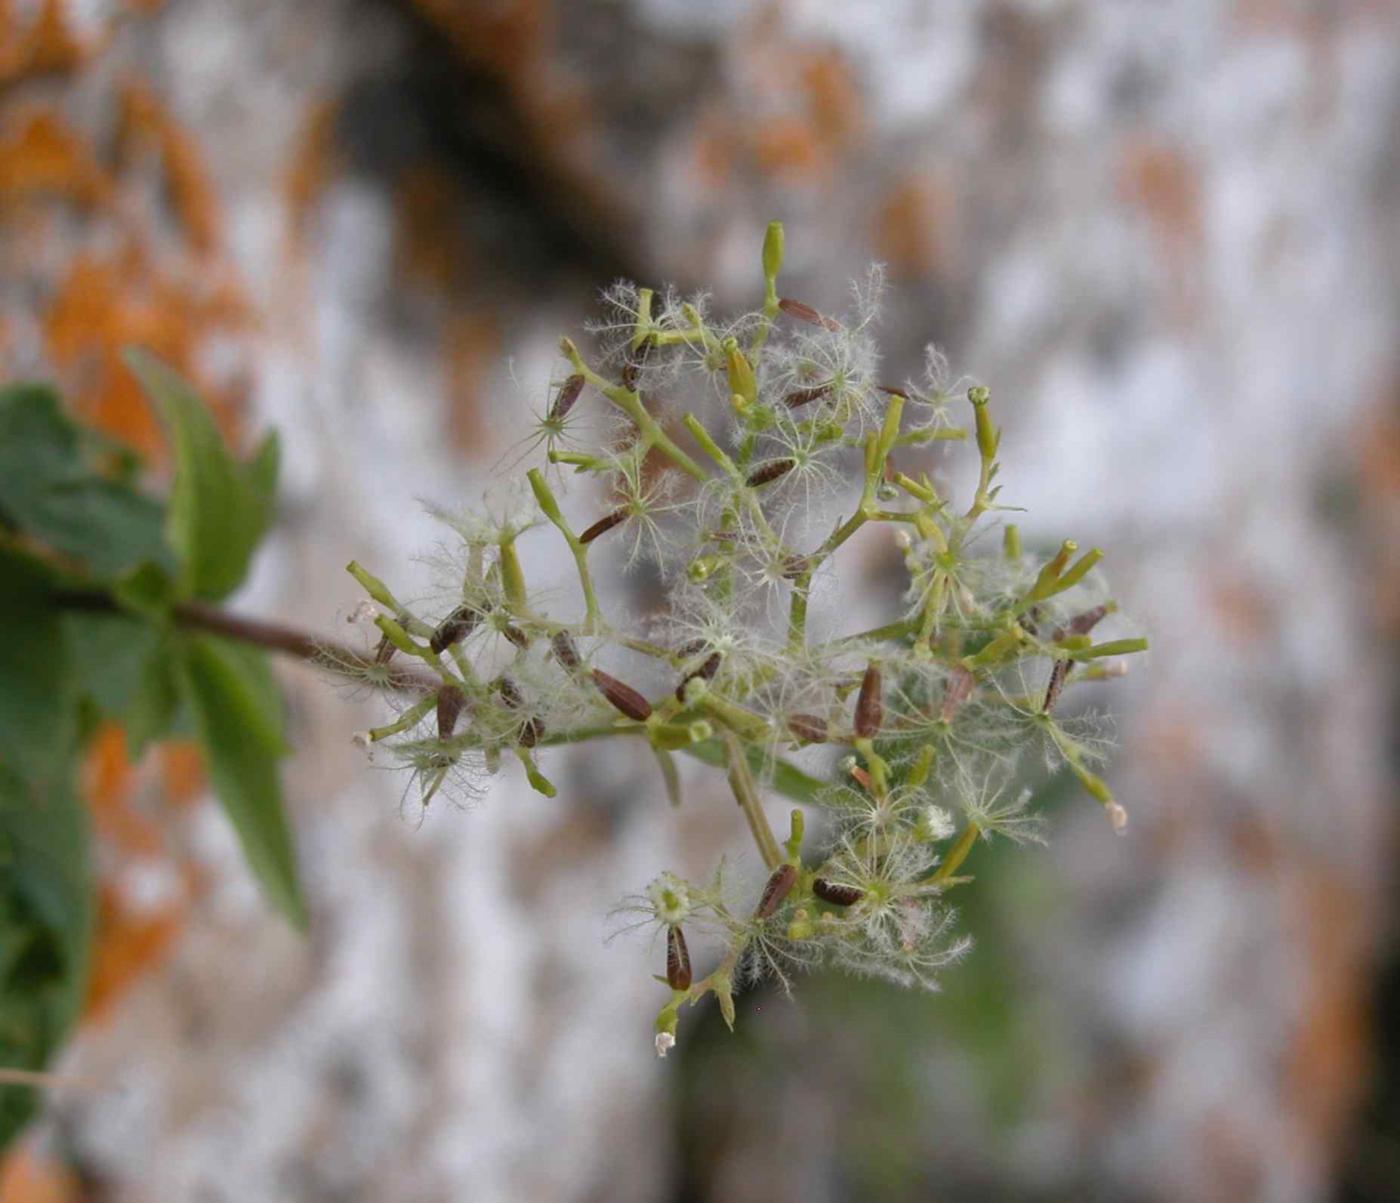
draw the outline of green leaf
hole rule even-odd
[[[809,775],[783,759],[774,756],[771,761],[760,747],[749,747],[746,752],[752,772],[759,783],[797,802],[811,804],[817,801],[819,793],[826,788],[825,783]],[[707,764],[723,768],[726,763],[724,747],[719,739],[710,739],[689,745],[682,750]]]
[[[150,742],[170,734],[179,702],[173,642],[169,629],[127,614],[77,611],[63,615],[71,646],[78,651],[80,687],[98,716],[120,723],[125,731],[128,754],[137,760]]]
[[[307,919],[297,875],[294,850],[281,799],[277,761],[284,752],[281,701],[264,655],[209,635],[187,635],[181,641],[183,691],[190,704],[214,788],[239,837],[246,858],[272,905],[296,926],[304,929]]]
[[[66,771],[41,789],[6,767],[0,766],[0,1065],[40,1071],[65,1038],[81,1008],[87,984],[93,924],[93,891],[90,871],[87,813],[72,784],[73,764],[71,747],[64,760]],[[38,1108],[40,1092],[28,1087],[0,1086],[0,1150],[12,1139]]]
[[[0,546],[0,765],[9,766],[17,775],[45,787],[65,771],[65,761],[76,739],[77,680],[67,637],[51,597],[57,582],[41,562],[18,551]]]
[[[110,444],[75,425],[63,411],[54,392],[45,386],[19,385],[0,391],[0,525],[9,525],[54,550],[82,560],[97,576],[113,576],[144,560],[173,565],[163,534],[163,510],[159,503],[132,488],[130,465],[113,452]]]
[[[136,614],[159,620],[166,619],[176,600],[176,585],[165,570],[154,562],[146,561],[122,574],[114,583],[111,591],[113,599],[124,609]]]
[[[138,349],[127,350],[125,360],[161,413],[173,449],[175,474],[167,515],[167,536],[181,562],[181,594],[215,600],[232,592],[245,577],[253,551],[271,522],[278,457],[277,442],[269,436],[253,459],[245,464],[231,457],[206,405],[183,379],[154,357]]]

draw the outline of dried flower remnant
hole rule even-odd
[[[682,929],[678,926],[670,926],[667,930],[667,947],[666,970],[667,981],[673,990],[684,991],[689,989],[692,983],[692,972],[689,951]]]
[[[712,996],[732,1027],[735,984],[760,970],[819,964],[933,988],[938,971],[967,950],[945,896],[969,882],[962,866],[984,840],[1039,838],[1033,787],[1046,768],[1067,770],[1121,831],[1127,814],[1100,773],[1101,751],[1071,700],[1081,681],[1110,679],[1146,640],[1099,627],[1123,623],[1097,569],[1101,553],[1065,541],[1046,556],[1024,550],[1017,527],[1006,525],[998,554],[981,533],[1003,513],[999,431],[989,390],[974,384],[956,406],[946,360],[931,348],[921,377],[896,384],[877,377],[878,272],[856,289],[841,321],[777,293],[784,237],[775,223],[763,241],[763,299],[753,312],[718,321],[705,301],[623,284],[607,290],[598,359],[562,339],[563,378],[535,429],[546,463],[526,472],[532,504],[453,523],[465,541],[462,577],[445,586],[458,600],[441,615],[419,615],[356,564],[379,642],[366,661],[419,660],[415,672],[363,672],[370,687],[402,694],[396,720],[364,736],[416,772],[429,799],[451,766],[463,773],[495,772],[509,751],[539,792],[555,792],[536,762],[554,747],[602,739],[647,742],[660,769],[658,795],[680,802],[679,753],[722,768],[766,873],[756,904],[722,862],[707,883],[664,873],[622,907],[665,938],[668,999],[655,1022],[657,1052],[675,1047],[680,1009]],[[867,526],[891,531],[906,575],[880,626],[853,625],[856,559],[845,550]],[[576,603],[530,580],[516,539],[539,527],[578,576]],[[644,561],[657,589],[657,617],[643,624],[613,613],[626,571]],[[965,499],[950,495],[935,464],[948,451],[971,455],[976,481]],[[780,792],[800,803],[785,842],[773,832],[765,800]],[[593,442],[563,438],[565,424],[586,409],[606,415]],[[697,975],[686,940],[698,931],[720,943],[715,963]],[[596,518],[577,528],[555,491],[572,484]],[[628,664],[629,683],[592,663]],[[803,814],[815,809],[828,818],[808,831]],[[553,484],[546,468],[572,469]]]

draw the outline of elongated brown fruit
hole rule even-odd
[[[797,713],[789,716],[787,720],[787,726],[794,736],[805,743],[823,743],[829,739],[827,723],[818,716],[802,713]]]
[[[457,686],[445,685],[438,691],[436,712],[438,735],[440,739],[446,740],[453,735],[461,711],[465,703],[465,695]]]
[[[1062,689],[1070,667],[1070,661],[1066,659],[1057,659],[1053,665],[1042,709],[1047,714],[1052,710],[1057,701]]]
[[[790,316],[831,331],[838,331],[842,328],[839,322],[822,314],[811,306],[799,301],[788,298],[780,298],[779,303],[780,310]]]
[[[698,668],[684,677],[676,689],[675,694],[678,701],[685,701],[685,689],[689,682],[694,679],[712,680],[716,674],[721,663],[722,657],[720,652],[713,652]]]
[[[635,391],[640,369],[649,355],[653,342],[652,338],[648,336],[635,348],[629,351],[627,359],[623,366],[621,380],[622,386],[630,391]]]
[[[757,488],[777,480],[792,470],[796,463],[795,459],[787,458],[772,460],[758,468],[747,477],[745,483],[748,487]]]
[[[784,396],[782,400],[784,405],[790,409],[795,409],[820,399],[830,393],[833,387],[832,382],[792,391]]]
[[[692,982],[692,972],[690,958],[685,938],[680,927],[673,925],[668,927],[666,970],[667,981],[673,990],[688,990]]]
[[[589,544],[603,534],[624,522],[629,515],[629,511],[625,506],[614,510],[594,523],[579,536],[579,542],[583,544]]]
[[[644,722],[651,716],[652,707],[644,696],[634,689],[601,670],[593,669],[591,675],[593,681],[611,705],[628,718],[638,722]]]
[[[506,676],[502,676],[496,680],[496,689],[503,702],[512,709],[516,709],[523,705],[523,697],[518,687],[512,679]]]
[[[872,739],[880,730],[883,720],[882,676],[878,664],[872,661],[865,671],[857,701],[854,718],[854,731],[858,738]]]
[[[549,411],[549,420],[554,421],[561,421],[566,417],[577,401],[586,382],[582,374],[572,374],[564,380]]]
[[[792,864],[783,864],[773,871],[766,884],[754,914],[755,919],[765,920],[773,915],[791,890],[797,878],[797,870]]]
[[[567,631],[559,630],[551,638],[551,646],[556,659],[566,670],[573,671],[579,668],[581,661],[572,638]]]
[[[833,905],[845,907],[852,905],[863,898],[865,892],[855,887],[833,883],[821,878],[815,878],[812,883],[812,891],[815,896]]]
[[[1057,629],[1052,640],[1056,642],[1070,635],[1088,634],[1108,612],[1108,607],[1102,604],[1074,616],[1068,621],[1064,627]]]
[[[450,646],[462,640],[473,630],[480,618],[479,612],[471,606],[464,603],[455,608],[437,627],[431,636],[429,646],[434,653],[440,654]]]
[[[940,712],[940,721],[950,723],[957,711],[970,697],[975,683],[972,674],[959,665],[953,669],[945,684],[945,690]]]

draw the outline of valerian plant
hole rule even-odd
[[[1120,831],[1127,817],[1096,770],[1104,751],[1091,722],[1059,705],[1067,687],[1115,675],[1143,638],[1096,638],[1117,610],[1096,569],[1101,553],[1065,542],[1044,556],[1023,549],[1015,524],[984,538],[1001,511],[997,430],[987,388],[954,386],[941,356],[931,350],[922,379],[892,385],[877,374],[878,273],[854,293],[853,313],[839,320],[778,293],[783,234],[775,222],[763,243],[763,303],[753,312],[721,321],[704,300],[620,284],[607,292],[592,356],[563,339],[561,375],[525,447],[541,461],[472,515],[444,515],[461,543],[445,603],[429,612],[407,604],[360,564],[351,564],[375,638],[362,650],[230,613],[220,604],[240,585],[271,522],[279,452],[272,436],[246,461],[230,455],[205,405],[175,372],[139,350],[127,362],[163,418],[174,474],[167,498],[145,492],[133,453],[69,419],[52,389],[22,383],[0,389],[0,778],[0,1146],[32,1115],[42,1073],[81,1008],[92,940],[93,874],[76,764],[102,723],[119,724],[132,757],[160,738],[195,739],[214,788],[269,902],[297,927],[308,922],[276,767],[286,748],[268,651],[294,655],[373,688],[393,706],[393,719],[355,738],[406,766],[425,806],[443,789],[471,790],[513,758],[537,791],[553,797],[549,749],[622,739],[649,747],[666,797],[680,801],[679,752],[722,770],[765,871],[749,882],[722,863],[698,882],[667,870],[620,902],[619,913],[663,938],[665,998],[655,1025],[658,1053],[674,1046],[681,1007],[713,995],[732,1027],[735,990],[750,979],[820,964],[932,988],[938,971],[965,951],[948,898],[978,840],[1039,838],[1026,781],[1028,765],[1074,775]],[[871,539],[896,548],[904,576],[898,610],[879,626],[858,625],[871,582],[850,560]],[[528,576],[523,544],[554,539],[578,578],[572,599]],[[967,447],[972,480],[964,496],[931,473],[938,448]],[[647,622],[624,611],[630,568],[660,588]],[[770,791],[797,800],[780,841],[763,803]],[[701,934],[707,962],[697,977],[687,939]]]
[[[1066,715],[1058,704],[1066,687],[1119,674],[1123,656],[1146,649],[1144,638],[1094,639],[1116,608],[1096,568],[1102,553],[1067,540],[1045,557],[1027,553],[1013,524],[991,548],[983,533],[1004,509],[989,389],[974,384],[956,399],[943,358],[931,348],[921,380],[883,382],[874,335],[880,275],[855,290],[853,313],[839,320],[778,293],[783,227],[771,224],[762,249],[764,299],[755,311],[722,321],[699,299],[622,284],[608,290],[594,356],[561,339],[562,373],[530,444],[541,456],[519,490],[467,517],[446,516],[463,544],[449,602],[434,613],[414,609],[357,562],[348,569],[364,590],[377,641],[370,652],[333,664],[395,700],[395,718],[356,737],[367,748],[383,747],[416,778],[425,806],[447,782],[468,789],[514,757],[536,791],[556,795],[542,764],[548,748],[628,738],[650,746],[671,800],[679,798],[678,751],[722,768],[767,874],[746,893],[721,864],[702,882],[665,871],[618,909],[664,937],[666,999],[655,1022],[658,1053],[674,1046],[680,1009],[713,994],[732,1028],[735,990],[746,980],[820,964],[933,989],[937,972],[967,950],[947,899],[978,840],[1040,838],[1024,780],[1028,761],[1073,774],[1121,832],[1127,815],[1096,769],[1104,753],[1090,720]],[[886,537],[903,559],[904,587],[898,615],[878,627],[843,629],[852,598],[833,587],[857,538]],[[538,530],[557,540],[576,570],[577,598],[565,602],[530,583],[520,544]],[[646,563],[664,596],[647,623],[607,608],[625,595],[617,577]],[[975,457],[970,495],[959,498],[928,470],[935,448],[964,444]],[[799,800],[780,841],[762,798],[769,789]],[[720,949],[703,977],[694,973],[686,933],[704,932]],[[582,494],[592,511],[572,522],[563,503]],[[578,418],[592,409],[592,438],[579,434]]]

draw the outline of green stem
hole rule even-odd
[[[722,733],[726,756],[728,781],[749,826],[754,839],[767,868],[773,869],[782,863],[782,852],[761,805],[757,787],[749,767],[743,746],[731,732],[726,731]]]
[[[948,882],[963,863],[970,852],[980,834],[980,829],[976,823],[969,822],[930,880],[930,885],[941,886]]]
[[[583,375],[591,385],[631,418],[646,444],[657,448],[679,468],[702,483],[710,478],[700,465],[675,444],[643,406],[638,393],[608,382],[587,365],[570,339],[562,339],[561,348],[576,372]]]

